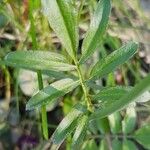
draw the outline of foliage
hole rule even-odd
[[[71,148],[76,149],[80,147],[83,149],[98,149],[98,146],[93,138],[91,141],[88,137],[89,132],[97,132],[97,128],[102,134],[106,134],[106,138],[102,138],[99,147],[99,149],[106,149],[110,145],[105,144],[109,137],[109,133],[116,134],[123,133],[126,137],[121,144],[116,135],[112,143],[113,149],[120,149],[121,145],[123,150],[132,149],[136,149],[135,144],[126,136],[134,132],[133,138],[146,148],[150,149],[150,146],[147,139],[146,134],[150,133],[149,126],[144,127],[136,131],[134,131],[136,119],[136,114],[134,108],[128,108],[121,123],[121,115],[119,111],[128,106],[131,102],[135,102],[142,94],[150,89],[150,76],[149,74],[142,80],[133,87],[127,86],[120,86],[98,87],[98,91],[93,90],[87,83],[90,83],[108,76],[121,65],[125,63],[134,56],[138,49],[138,43],[133,41],[127,43],[107,56],[104,57],[96,63],[93,67],[89,69],[90,74],[85,77],[83,69],[87,61],[96,50],[101,46],[101,42],[106,31],[111,10],[111,0],[101,0],[96,4],[97,6],[93,15],[89,29],[87,31],[81,48],[82,54],[78,55],[79,40],[78,17],[77,12],[71,1],[65,0],[42,0],[43,12],[47,18],[50,26],[60,40],[68,55],[68,58],[65,55],[54,52],[48,52],[40,50],[19,51],[11,52],[5,56],[5,59],[0,61],[1,64],[19,68],[23,68],[37,72],[39,85],[39,92],[29,99],[26,105],[26,109],[29,110],[41,108],[43,124],[43,130],[45,139],[48,139],[46,128],[47,128],[46,115],[46,110],[45,106],[48,104],[53,104],[59,98],[72,91],[79,86],[82,88],[83,94],[83,99],[81,95],[79,100],[66,116],[60,123],[48,142],[50,149],[58,149],[64,141],[66,139],[70,136],[72,136],[71,141]],[[42,71],[53,71],[53,76],[57,81],[54,82],[46,87],[43,86],[42,75]],[[58,72],[63,72],[61,71],[72,75],[65,77],[62,75],[58,81]],[[35,35],[31,33],[33,44]],[[90,128],[95,125],[94,131]]]

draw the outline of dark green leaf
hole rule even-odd
[[[124,63],[128,60],[137,52],[138,44],[134,42],[129,42],[129,43],[125,45],[119,49],[115,51],[109,55],[105,58],[101,59],[93,68],[91,72],[91,78],[96,77],[102,77],[113,71],[120,65]]]
[[[87,128],[88,124],[88,116],[84,115],[80,120],[79,118],[78,124],[73,137],[72,146],[73,149],[77,149],[80,148],[83,141],[86,135]]]
[[[49,103],[57,98],[62,96],[71,91],[79,85],[79,81],[74,81],[73,79],[65,78],[67,79],[63,79],[55,82],[45,88],[40,91],[29,100],[26,106],[27,111],[28,110],[31,110],[46,104]]]
[[[132,88],[130,87],[117,86],[115,87],[105,87],[99,90],[101,91],[92,97],[94,101],[95,100],[103,102],[107,102],[109,103],[110,101],[114,101],[118,100],[123,96],[129,92]]]
[[[86,107],[80,104],[77,104],[60,123],[55,131],[52,136],[50,140],[50,141],[52,144],[54,148],[54,144],[57,148],[58,150],[59,146],[58,148],[57,145],[60,146],[60,145],[66,138],[72,131],[73,133],[73,131],[77,125],[78,118],[82,116],[80,115],[84,115],[84,112],[85,114],[87,110]]]
[[[128,134],[132,132],[134,130],[136,123],[136,113],[135,108],[130,106],[130,107],[126,109],[126,113],[123,121],[122,122],[122,129],[124,134]]]
[[[101,119],[96,119],[97,127],[102,134],[105,134],[109,132],[110,130],[108,119],[109,118],[103,118]]]
[[[77,20],[77,16],[74,9],[68,0],[42,0],[43,9],[44,13],[47,17],[51,27],[55,32],[61,41],[69,55],[75,60],[75,57],[78,46],[78,37]]]
[[[18,51],[14,52],[11,52],[7,55],[6,56],[4,61],[6,65],[9,65],[15,67],[19,67],[31,70],[48,70],[61,71],[74,70],[76,67],[72,65],[66,63],[66,59],[61,55],[56,53],[44,51]]]
[[[117,140],[119,139],[114,139],[112,142],[112,150],[121,150],[122,149],[122,145],[121,141]]]
[[[90,27],[87,33],[83,42],[82,51],[82,56],[80,60],[80,63],[84,63],[96,49],[100,44],[100,42],[105,31],[108,23],[111,7],[111,5],[110,0],[100,0],[97,5],[97,8],[95,12],[91,21]]]
[[[132,141],[124,139],[126,140],[123,141],[122,150],[137,150],[136,146]]]
[[[139,143],[144,147],[147,149],[150,149],[150,125],[146,125],[142,127],[135,132],[134,136],[135,140]]]
[[[92,120],[98,118],[102,118],[106,116],[111,114],[112,113],[120,110],[126,106],[130,103],[134,101],[146,91],[149,89],[150,89],[150,73],[147,77],[140,82],[133,88],[132,89],[132,90],[118,100],[113,102],[114,103],[107,103],[107,105],[104,105],[100,107],[101,108],[95,110],[95,111],[91,116],[91,118]]]

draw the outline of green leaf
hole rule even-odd
[[[83,42],[82,49],[82,56],[80,60],[80,64],[85,62],[96,49],[97,48],[100,46],[100,42],[102,39],[103,34],[105,33],[109,18],[111,7],[111,5],[110,0],[100,0],[97,4],[97,8],[95,12],[91,21],[90,27],[88,31]]]
[[[130,106],[130,107],[126,109],[126,113],[123,121],[122,122],[122,129],[124,134],[128,134],[132,132],[134,130],[136,123],[136,113],[135,108]]]
[[[78,118],[82,116],[80,115],[84,115],[87,111],[86,107],[80,104],[75,105],[74,107],[63,120],[62,120],[53,134],[50,140],[50,143],[51,141],[53,148],[55,144],[56,148],[57,147],[58,150],[59,146],[58,148],[57,145],[60,146],[61,143],[62,145],[62,143],[66,138],[69,134],[71,134],[77,125]]]
[[[6,56],[4,61],[6,65],[9,65],[15,67],[23,68],[31,70],[46,70],[63,71],[74,70],[76,67],[72,65],[66,63],[66,59],[61,55],[56,53],[44,51],[17,51],[15,52],[11,52],[7,55]]]
[[[97,127],[102,134],[105,134],[109,132],[110,130],[108,119],[109,118],[103,118],[101,119],[96,119]]]
[[[123,141],[122,150],[137,150],[136,146],[132,141],[124,139],[126,140]]]
[[[99,150],[108,150],[109,149],[108,144],[106,140],[107,139],[102,139],[100,143],[100,145]]]
[[[91,118],[92,120],[98,118],[103,118],[112,113],[118,111],[122,109],[130,103],[134,101],[146,91],[149,89],[150,89],[150,74],[146,77],[133,88],[132,89],[132,90],[118,100],[113,102],[114,103],[107,103],[107,105],[103,105],[99,108],[95,110],[95,112],[91,114]]]
[[[71,57],[75,60],[76,50],[77,52],[78,46],[78,36],[77,19],[77,15],[74,9],[68,0],[42,0],[43,11],[44,13],[47,17],[51,27],[54,31],[58,37],[61,41],[66,50]]]
[[[72,147],[73,149],[77,149],[80,148],[83,141],[86,135],[87,128],[88,124],[88,117],[89,116],[85,115],[80,119],[79,119],[77,128],[76,128],[73,138],[72,143]]]
[[[62,96],[71,91],[79,85],[79,81],[75,81],[72,79],[67,78],[65,79],[64,79],[57,81],[46,87],[40,91],[29,100],[26,106],[26,109],[29,110],[36,109],[34,108],[41,107],[43,105],[47,105],[45,104],[50,103],[52,102],[53,104],[53,100],[55,100],[57,98]]]
[[[102,59],[97,63],[96,64],[91,71],[91,78],[96,77],[102,77],[108,74],[113,71],[120,65],[124,63],[128,60],[137,52],[138,44],[134,42],[129,42],[129,43],[123,46],[119,49],[113,52],[105,58]]]
[[[109,103],[110,101],[114,101],[118,100],[123,96],[129,92],[132,88],[131,87],[117,86],[115,87],[105,87],[100,90],[100,92],[93,96],[92,99],[98,101],[105,102]]]
[[[96,144],[95,140],[91,139],[93,140],[89,140],[85,142],[84,142],[83,146],[81,150],[98,150],[97,144]]]
[[[145,148],[150,150],[150,125],[146,125],[142,127],[135,132],[134,136],[135,140],[139,143],[144,147],[145,147]]]
[[[121,150],[122,149],[122,145],[121,141],[117,140],[119,139],[114,139],[112,142],[112,150]]]
[[[116,112],[108,116],[110,127],[112,133],[115,134],[120,133],[121,129],[121,116],[119,112]]]

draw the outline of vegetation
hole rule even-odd
[[[14,27],[16,35],[19,29],[19,37],[12,36],[3,34],[11,39],[20,40],[17,48],[16,44],[5,44],[1,53],[0,65],[5,75],[5,81],[7,86],[5,98],[7,102],[6,113],[9,109],[11,95],[7,92],[11,90],[10,83],[10,74],[13,74],[13,89],[18,117],[25,119],[20,114],[21,100],[19,94],[19,79],[21,68],[32,71],[36,73],[36,79],[38,83],[38,90],[28,99],[25,105],[27,113],[36,112],[33,118],[29,117],[29,122],[33,119],[34,126],[37,127],[36,131],[39,136],[38,141],[35,145],[31,142],[31,149],[48,149],[55,150],[61,147],[65,149],[102,150],[120,150],[137,149],[139,145],[146,149],[150,149],[149,137],[150,131],[150,126],[147,121],[144,126],[138,126],[136,108],[143,108],[149,110],[149,103],[139,103],[144,100],[150,99],[150,75],[148,70],[143,78],[139,71],[140,67],[139,56],[136,55],[140,48],[139,43],[132,40],[122,43],[120,39],[111,35],[113,31],[113,21],[108,25],[112,10],[113,15],[120,10],[127,16],[132,17],[123,6],[121,1],[116,2],[109,0],[89,1],[54,0],[50,1],[47,0],[35,1],[24,1],[24,15],[22,20],[19,16],[19,12],[14,8],[21,5],[19,1],[15,3],[11,2],[2,2],[0,9],[1,15],[3,18],[2,31],[10,19]],[[49,123],[51,118],[47,112],[49,106],[51,110],[57,110],[56,114],[60,122],[58,126]],[[24,33],[27,21],[27,12],[29,12],[30,29]],[[116,80],[115,74],[119,69],[121,73],[122,81]],[[14,16],[11,15],[7,12],[8,6],[11,6]],[[38,17],[39,13],[39,8],[42,8],[43,16]],[[7,124],[4,122],[1,130],[5,129]],[[149,27],[146,17],[142,18]],[[60,110],[65,114],[62,120]],[[11,45],[15,45],[15,50],[10,49]],[[143,17],[142,11],[139,10],[138,14]],[[122,25],[125,21],[120,19],[119,23]],[[133,5],[139,7],[138,2]],[[89,19],[91,24],[87,27]],[[45,79],[49,83],[45,85]],[[128,24],[132,25],[130,19]],[[22,21],[23,26],[19,21]],[[56,130],[53,132],[53,127]]]

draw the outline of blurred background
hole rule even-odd
[[[134,58],[118,69],[109,77],[98,81],[97,86],[93,85],[92,89],[97,89],[99,85],[104,87],[106,84],[125,85],[133,86],[137,83],[150,72],[150,0],[112,0],[112,10],[108,27],[107,32],[104,37],[101,45],[84,67],[85,77],[88,72],[89,65],[93,64],[103,57],[104,57],[120,47],[125,42],[133,40],[140,43],[139,51]],[[32,95],[38,91],[37,77],[35,72],[19,69],[11,68],[0,64],[0,150],[24,150],[37,149],[43,139],[40,131],[41,121],[37,116],[37,112],[33,111],[25,111],[25,105],[26,103]],[[59,40],[51,29],[47,21],[42,12],[40,0],[31,1],[29,0],[0,0],[0,59],[2,60],[6,54],[11,51],[28,50],[34,49],[32,42],[32,39],[36,38],[38,50],[49,51],[53,51],[67,55]],[[136,103],[132,104],[130,111],[128,109],[113,116],[109,116],[108,118],[109,124],[109,129],[112,134],[118,134],[123,137],[122,129],[124,122],[128,119],[134,124],[128,127],[132,127],[130,134],[135,130],[146,124],[150,124],[150,93],[148,92],[143,96],[143,100]],[[52,134],[58,124],[76,102],[82,95],[82,89],[76,89],[75,91],[64,96],[51,106],[47,106],[47,110],[50,136]],[[79,30],[80,36],[79,49],[78,53],[81,54],[80,48],[84,37],[84,35],[87,30],[90,23],[90,19],[96,7],[96,0],[73,0],[74,7],[78,8],[79,18]],[[54,81],[53,75],[47,74],[43,76],[45,86]],[[95,127],[93,132],[91,126],[91,132],[97,134],[102,132],[100,127]],[[134,141],[137,148],[142,150],[147,149]],[[64,145],[61,149],[67,149],[67,145],[69,145],[69,139]],[[115,129],[112,123],[112,117],[115,119]],[[62,77],[61,72],[58,76],[58,79]]]

